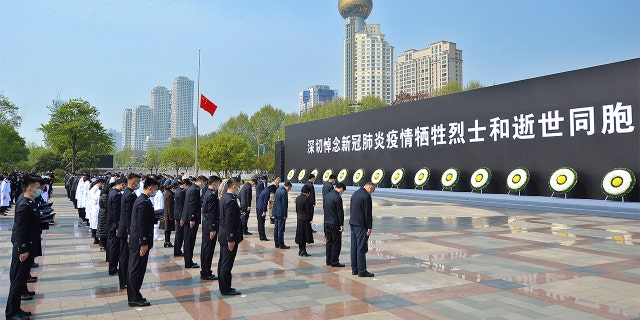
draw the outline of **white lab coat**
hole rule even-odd
[[[0,201],[0,205],[4,207],[8,207],[10,205],[11,197],[10,193],[11,191],[11,185],[9,181],[5,180],[4,179],[0,185],[0,196],[1,200]]]
[[[100,185],[95,184],[88,193],[88,197],[86,205],[86,211],[88,220],[89,218],[90,229],[97,229],[98,223],[99,206],[100,190]]]
[[[162,191],[158,190],[155,195],[153,199],[153,205],[154,211],[160,210],[164,209],[164,199]]]
[[[48,203],[49,199],[49,186],[48,183],[45,187],[45,189],[42,194],[43,201],[46,203]]]
[[[85,208],[85,189],[84,191],[85,181],[82,180],[84,179],[79,179],[76,189],[76,193],[75,196],[77,204],[77,208]]]

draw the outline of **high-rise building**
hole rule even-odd
[[[194,111],[194,106],[193,102],[194,98],[194,82],[186,77],[180,76],[173,81],[173,88],[171,96],[171,117],[170,138],[181,138],[191,136],[195,134],[193,117]]]
[[[367,25],[364,20],[370,15],[373,6],[372,0],[339,0],[338,7],[340,14],[345,20],[344,57],[344,89],[345,99],[358,101],[366,96],[373,95],[391,105],[394,97],[393,92],[394,88],[393,81],[393,47],[386,42],[378,24]]]
[[[424,49],[418,50],[411,49],[406,51],[401,55],[397,57],[397,61],[395,65],[395,73],[396,93],[404,92],[413,95],[420,93],[429,93],[434,90],[444,87],[450,82],[454,81],[462,85],[463,84],[462,65],[462,50],[457,49],[454,42],[440,41],[431,44],[430,46]]]
[[[337,99],[338,94],[336,90],[332,90],[329,86],[325,85],[313,85],[306,90],[302,91],[299,96],[300,115],[302,115],[310,110],[315,106],[321,104],[325,102],[331,102]]]
[[[151,139],[161,144],[168,143],[170,138],[171,122],[171,93],[167,88],[160,86],[156,86],[151,90],[150,99],[150,105],[152,112],[153,122],[152,126]]]
[[[150,107],[145,105],[139,105],[132,109],[132,126],[131,134],[132,148],[135,150],[145,150],[144,145],[145,140],[147,140],[147,137],[151,135],[152,127],[152,113]]]
[[[110,136],[111,135],[114,146],[116,151],[121,151],[122,149],[122,132],[120,132],[115,129],[108,129],[107,132]]]
[[[125,108],[122,115],[122,130],[121,145],[121,149],[133,149],[132,136],[133,138],[132,131],[133,127],[132,118],[132,114],[133,110],[130,108]]]

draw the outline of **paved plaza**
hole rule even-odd
[[[351,275],[349,261],[350,235],[346,226],[340,260],[348,267],[334,268],[325,265],[323,234],[315,233],[315,242],[306,249],[312,257],[299,257],[294,239],[296,222],[293,198],[299,194],[300,184],[290,192],[289,219],[286,223],[285,242],[291,250],[274,249],[274,242],[259,241],[254,210],[248,227],[255,234],[244,237],[233,271],[233,287],[242,292],[242,296],[221,296],[216,281],[201,282],[198,269],[184,269],[182,257],[174,258],[172,248],[162,248],[163,241],[156,241],[151,252],[142,292],[152,305],[144,308],[128,308],[126,290],[119,290],[117,276],[108,276],[104,254],[89,236],[89,229],[81,224],[71,202],[64,197],[62,187],[54,187],[53,201],[58,225],[43,233],[44,256],[36,259],[41,265],[31,271],[40,281],[27,286],[36,292],[36,299],[22,302],[23,310],[34,312],[33,319],[364,319],[640,319],[640,220],[632,215],[616,217],[616,202],[599,202],[600,211],[588,215],[571,213],[567,208],[560,211],[522,210],[518,206],[486,207],[440,201],[426,196],[404,196],[381,190],[374,192],[374,223],[367,256],[368,270],[376,275],[371,279]],[[12,213],[0,219],[0,303],[5,306],[9,287],[10,240],[13,217]],[[314,223],[314,229],[321,231],[322,211],[318,206]],[[355,188],[350,186],[343,196],[347,216],[350,194]],[[626,211],[640,211],[640,204],[626,204]],[[273,240],[273,227],[267,223],[267,236]],[[195,261],[199,263],[200,235],[197,244]],[[215,267],[219,251],[216,246]],[[566,199],[555,199],[559,204]]]

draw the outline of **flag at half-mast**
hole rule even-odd
[[[201,108],[206,111],[207,111],[212,117],[217,109],[217,105],[211,101],[202,94],[201,95],[200,104],[200,108]]]

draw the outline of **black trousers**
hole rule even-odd
[[[258,210],[256,213],[257,217],[258,231],[260,239],[268,238],[266,237],[265,226],[266,216],[262,217],[262,212],[258,212]]]
[[[241,213],[244,213],[244,216],[241,218],[243,233],[248,233],[248,220],[250,215],[250,211],[246,210],[246,208],[242,209],[241,208]]]
[[[184,240],[184,227],[180,225],[180,220],[178,219],[176,220],[175,221],[175,232],[174,251],[174,255],[177,255],[182,253],[182,249]]]
[[[78,208],[77,211],[78,209],[78,214],[79,218],[83,220],[84,222],[86,219],[86,209],[84,208]]]
[[[185,221],[184,230],[184,246],[183,250],[184,254],[185,267],[190,267],[194,264],[193,257],[195,245],[196,240],[198,231],[199,224],[196,222],[193,228],[191,228],[188,221]]]
[[[200,258],[201,270],[201,276],[207,276],[212,274],[212,269],[211,271],[213,257],[217,240],[217,232],[213,239],[210,239],[210,234],[203,231],[202,236],[202,241]]]
[[[165,239],[165,243],[169,243],[171,242],[170,237],[171,239],[171,234],[172,230],[170,228],[166,228],[165,233],[164,231]]]
[[[220,255],[218,265],[218,278],[219,289],[221,293],[226,293],[231,291],[232,274],[231,273],[235,259],[238,249],[239,244],[237,242],[233,251],[229,251],[228,245],[220,244]]]
[[[326,251],[326,265],[335,265],[339,263],[339,257],[341,250],[341,244],[342,234],[340,231],[340,226],[333,224],[325,224]]]
[[[33,258],[28,258],[23,262],[19,262],[19,249],[18,245],[13,245],[12,252],[12,257],[10,269],[10,284],[5,313],[6,317],[15,316],[20,312],[21,296],[24,292],[23,291],[26,286],[30,270],[33,263]]]
[[[124,238],[120,238],[119,251],[119,285],[122,286],[127,285],[127,278],[129,263],[129,245],[126,237]]]
[[[109,274],[111,275],[115,274],[116,270],[118,269],[118,265],[120,256],[120,238],[117,237],[115,232],[109,232],[107,240],[107,246],[108,260],[109,264],[108,269]]]
[[[149,255],[149,249],[144,256],[140,256],[140,247],[129,247],[129,263],[128,267],[129,271],[127,281],[127,289],[128,301],[132,302],[135,301],[137,302],[142,300],[143,298],[140,292],[147,266]]]

